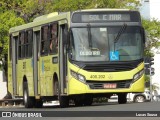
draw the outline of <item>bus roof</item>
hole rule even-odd
[[[82,11],[132,11],[129,9],[119,9],[107,8],[100,8],[96,9],[91,9],[79,10]]]
[[[42,25],[44,25],[51,22],[58,21],[63,19],[68,18],[69,14],[69,12],[61,13],[63,14],[58,14],[58,12],[54,12],[49,14],[48,14],[38,17],[33,20],[33,22],[32,22],[18,26],[17,26],[10,28],[9,33],[15,33],[13,32],[24,31],[22,30],[27,29]]]
[[[41,21],[47,18],[50,18],[58,15],[58,12],[54,12],[52,13],[40,16],[34,19],[33,22],[37,21]]]

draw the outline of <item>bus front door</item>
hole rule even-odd
[[[66,24],[62,24],[61,26],[60,24],[60,35],[59,39],[60,37],[59,43],[60,41],[59,45],[60,43],[59,54],[59,59],[60,57],[59,62],[60,71],[59,69],[60,86],[60,91],[61,95],[66,95],[67,91],[66,89],[67,89],[66,79],[67,73],[67,60],[66,45],[66,38],[67,38],[66,34],[67,26]]]

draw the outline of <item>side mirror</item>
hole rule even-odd
[[[141,32],[143,36],[143,43],[147,42],[146,41],[146,36],[147,38],[146,32],[142,26]]]

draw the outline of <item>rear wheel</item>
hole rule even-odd
[[[134,102],[138,102],[137,103],[141,102],[145,102],[145,97],[141,95],[137,95],[134,100]]]
[[[125,104],[127,102],[126,93],[120,93],[122,94],[118,94],[118,103],[121,104]]]
[[[29,97],[28,85],[27,82],[24,82],[23,87],[23,92],[24,104],[25,108],[32,108],[33,106],[34,99],[31,97]]]

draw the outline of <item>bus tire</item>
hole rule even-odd
[[[59,95],[59,87],[58,80],[55,80],[54,85],[54,95],[57,96]]]
[[[40,100],[35,100],[35,107],[38,108],[42,108],[43,107],[43,103],[42,99],[38,99]]]
[[[33,99],[30,97],[29,96],[28,86],[27,82],[24,82],[23,87],[23,92],[24,104],[25,108],[32,108],[33,106]]]
[[[65,108],[69,106],[69,98],[70,97],[61,95],[61,94],[60,90],[61,92],[58,80],[57,79],[54,83],[54,88],[55,86],[54,91],[55,89],[54,94],[56,90],[57,97],[58,96],[59,103],[61,108]]]
[[[126,93],[120,93],[122,94],[118,94],[118,102],[119,104],[123,104],[127,103]]]
[[[75,106],[83,106],[83,102],[84,102],[82,98],[78,97],[80,98],[76,97],[74,100]]]
[[[68,96],[61,96],[60,94],[59,99],[60,107],[63,108],[65,108],[69,106],[69,100]]]
[[[91,96],[87,96],[86,98],[85,96],[84,102],[84,106],[91,106],[93,102],[93,97]]]

